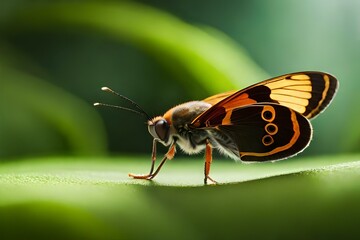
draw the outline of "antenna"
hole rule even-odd
[[[146,120],[151,120],[151,117],[136,103],[132,100],[118,93],[107,87],[102,87],[101,90],[107,92],[109,92],[129,102],[134,106],[138,109],[137,110],[129,108],[114,105],[102,103],[94,103],[94,106],[103,106],[115,108],[128,111],[142,115],[146,117],[148,119]]]

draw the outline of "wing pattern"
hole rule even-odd
[[[338,85],[336,78],[329,74],[320,72],[300,72],[284,75],[261,82],[236,92],[229,92],[213,96],[204,100],[213,106],[201,114],[192,121],[190,128],[203,128],[213,132],[214,140],[229,152],[245,161],[264,161],[282,159],[293,155],[303,150],[308,144],[312,136],[312,129],[308,120],[316,116],[327,107],[335,95]],[[221,142],[222,137],[216,137],[224,134],[233,141],[232,147],[227,148],[227,144]]]

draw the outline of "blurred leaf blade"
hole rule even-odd
[[[60,29],[64,27],[74,30],[92,29],[120,40],[127,41],[149,52],[162,58],[174,60],[186,72],[190,74],[194,81],[181,78],[184,83],[194,87],[199,87],[207,95],[247,86],[251,83],[262,79],[267,76],[261,68],[253,62],[244,50],[223,34],[213,29],[202,30],[184,22],[169,14],[142,4],[132,2],[104,3],[89,2],[85,3],[59,3],[29,8],[25,11],[19,13],[9,26],[11,30],[43,28],[51,30],[56,27]],[[199,89],[195,89],[192,94],[199,96]]]
[[[20,72],[13,69],[3,62],[0,66],[1,77],[0,84],[5,87],[0,88],[1,108],[3,113],[7,109],[13,111],[16,117],[19,112],[32,112],[35,117],[53,126],[53,131],[59,131],[71,153],[77,155],[102,155],[106,153],[106,140],[102,121],[93,109],[91,103],[86,103],[66,92],[48,83],[29,75]],[[13,129],[13,133],[3,134],[8,129],[3,129],[2,146],[6,146],[12,142],[21,142],[20,138],[27,139],[23,132],[16,133],[23,130]],[[39,142],[43,144],[41,148],[42,154],[47,151],[45,143],[53,140],[48,135],[32,134],[29,137],[36,139],[28,139],[27,144],[32,145],[31,141],[34,143]],[[10,149],[3,148],[1,155],[6,156],[17,154]],[[18,124],[24,125],[27,118],[19,119]],[[12,126],[10,122],[2,123],[2,127],[8,126]]]

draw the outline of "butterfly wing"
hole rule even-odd
[[[224,93],[217,94],[209,97],[203,100],[202,101],[206,102],[212,105],[214,105],[221,101],[222,100],[232,95],[238,91],[234,90],[233,91],[229,91]]]
[[[250,95],[258,102],[262,102],[270,100],[270,102],[274,102],[290,108],[300,113],[307,118],[310,119],[317,115],[327,107],[333,98],[338,87],[338,82],[336,78],[329,74],[321,72],[299,72],[285,75],[262,82],[253,86],[245,91]],[[258,94],[263,91],[268,93]]]
[[[204,100],[213,105],[212,107],[199,116],[193,121],[193,126],[202,127],[207,120],[211,118],[216,118],[219,113],[223,109],[230,110],[251,104],[272,102],[291,108],[309,119],[313,118],[326,108],[333,98],[338,87],[338,82],[336,78],[329,74],[321,72],[300,72],[283,75],[275,78],[266,80],[231,94],[231,92],[216,95]]]
[[[291,109],[281,105],[272,103],[266,104],[258,104],[248,105],[243,107],[225,111],[221,114],[223,118],[209,119],[207,128],[213,138],[229,156],[235,156],[239,158],[243,161],[266,161],[283,159],[294,155],[300,152],[309,145],[312,134],[312,129],[308,119],[299,113]]]

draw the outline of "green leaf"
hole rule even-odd
[[[215,238],[268,239],[347,238],[353,235],[358,228],[358,223],[354,220],[360,213],[360,189],[358,185],[360,178],[360,156],[356,155],[291,159],[274,163],[252,164],[239,164],[228,161],[216,160],[212,166],[212,177],[226,185],[202,186],[203,171],[203,160],[193,161],[186,159],[176,159],[168,162],[154,181],[134,180],[127,177],[128,171],[145,173],[149,170],[150,160],[146,158],[127,157],[110,159],[48,158],[5,163],[0,166],[0,224],[2,228],[2,235],[8,239],[18,239],[22,236],[32,239],[46,238],[59,239],[140,239],[148,238],[165,239],[204,239]]]

